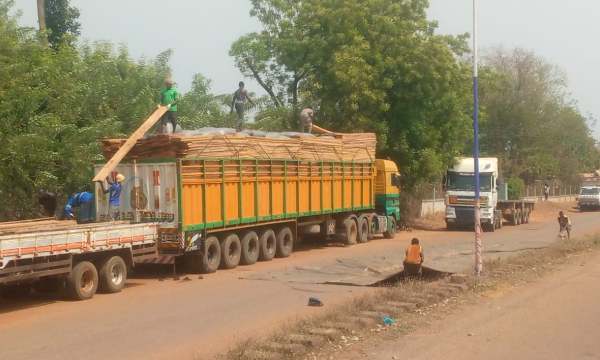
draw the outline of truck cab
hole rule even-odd
[[[444,182],[444,186],[446,191],[445,202],[446,206],[445,221],[448,230],[452,230],[460,226],[474,226],[475,175],[473,158],[463,158],[458,160],[457,164],[448,170]],[[498,227],[498,223],[502,222],[502,214],[498,211],[496,206],[498,201],[498,158],[479,158],[479,177],[481,214],[480,212],[482,228],[493,229]]]
[[[597,210],[600,206],[600,186],[596,185],[588,185],[580,188],[578,199],[578,203],[580,211]]]

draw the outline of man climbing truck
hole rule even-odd
[[[502,227],[503,218],[512,225],[517,225],[529,222],[529,217],[534,208],[534,200],[507,200],[506,184],[500,184],[498,177],[498,158],[479,158],[479,170],[480,202],[481,210],[480,215],[482,230],[492,232]],[[461,226],[473,226],[474,220],[475,179],[473,158],[457,159],[457,164],[449,170],[444,180],[446,211],[445,218],[447,230],[454,230]]]
[[[240,264],[249,265],[259,261],[268,261],[276,257],[289,257],[295,243],[308,236],[328,237],[338,236],[348,245],[367,242],[377,233],[393,239],[400,216],[399,178],[397,166],[389,160],[334,161],[323,157],[337,156],[335,151],[322,152],[318,146],[339,146],[336,151],[357,158],[359,153],[374,154],[374,145],[367,151],[358,147],[354,139],[347,141],[343,148],[341,139],[319,141],[311,138],[314,143],[311,147],[305,146],[302,139],[276,139],[220,135],[207,135],[179,139],[186,144],[186,154],[197,148],[198,153],[170,159],[157,158],[143,159],[142,147],[131,149],[135,160],[124,160],[113,170],[124,175],[128,182],[124,183],[122,217],[135,221],[159,222],[159,257],[151,262],[169,264],[180,255],[189,272],[213,273],[218,269],[233,269]],[[228,147],[233,148],[256,152],[255,158],[227,156],[214,156],[216,150]],[[97,198],[98,214],[106,213],[107,202]],[[138,145],[152,147],[149,141],[165,141],[158,138],[142,140]],[[299,157],[319,156],[321,160],[304,160]],[[97,173],[104,165],[98,164],[95,169]]]

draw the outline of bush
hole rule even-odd
[[[516,177],[511,177],[507,179],[508,195],[508,199],[511,200],[517,200],[521,199],[521,196],[524,185],[522,180]]]

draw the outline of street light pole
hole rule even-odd
[[[478,60],[477,53],[477,0],[473,0],[473,131],[474,139],[473,143],[474,147],[475,183],[475,273],[477,276],[481,276],[483,272],[483,261],[481,258],[481,206],[479,202],[479,87],[477,69],[477,64]]]
[[[475,189],[475,197],[474,201],[475,207],[474,215],[475,219],[475,250],[476,276],[482,276],[482,243],[481,234],[482,232],[480,214],[480,189],[479,166],[479,148],[478,109],[478,54],[477,31],[477,0],[473,0],[473,67],[474,71],[473,75],[474,115],[474,155]]]

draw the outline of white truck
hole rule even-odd
[[[530,214],[534,209],[534,200],[507,200],[507,190],[499,191],[501,187],[498,177],[498,158],[479,158],[480,201],[481,209],[480,215],[482,230],[492,232],[502,227],[503,220],[507,220],[512,225],[517,225],[529,222]],[[457,160],[457,164],[448,170],[444,182],[446,211],[445,218],[447,230],[454,230],[462,226],[474,226],[474,218],[475,181],[474,166],[474,158],[462,158]]]
[[[73,300],[83,300],[92,298],[98,289],[107,293],[119,292],[124,286],[127,278],[127,266],[157,257],[157,223],[147,223],[109,222],[79,225],[72,221],[42,220],[0,223],[0,295],[7,297],[18,297],[27,295],[34,288],[39,291],[56,291],[63,288]]]
[[[581,187],[577,199],[579,208],[581,212],[596,210],[600,209],[600,178],[588,178],[581,181]]]

